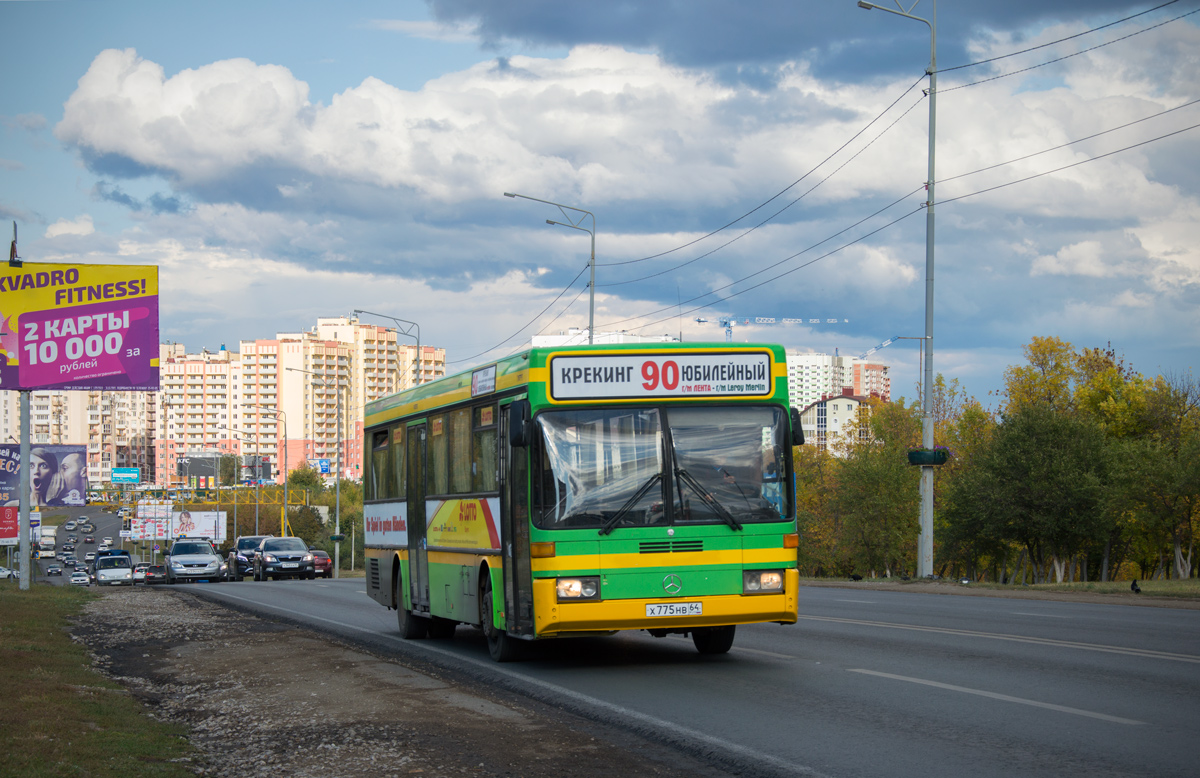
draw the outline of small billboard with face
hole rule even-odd
[[[31,510],[35,511],[44,506],[85,506],[88,489],[86,445],[36,445],[30,449],[30,500]],[[19,505],[20,465],[20,446],[13,444],[0,444],[0,505]]]

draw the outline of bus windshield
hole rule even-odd
[[[791,516],[783,483],[785,418],[782,408],[759,406],[711,406],[680,408],[617,408],[544,412],[537,417],[542,432],[540,473],[534,478],[537,524],[545,529],[595,527],[603,534],[617,527],[680,524],[724,523],[737,530],[745,523],[783,521]]]

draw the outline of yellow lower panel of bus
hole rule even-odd
[[[730,595],[675,598],[632,599],[585,602],[558,602],[555,579],[538,579],[534,581],[535,630],[538,637],[575,632],[624,630],[629,629],[668,629],[768,622],[796,623],[798,616],[798,570],[785,570],[785,591],[778,595]],[[653,606],[670,605],[677,608],[699,603],[700,615],[653,616],[648,614],[661,609]]]

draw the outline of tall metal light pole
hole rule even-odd
[[[935,211],[935,159],[937,74],[936,57],[936,0],[932,0],[932,12],[929,20],[914,16],[911,12],[920,0],[915,0],[906,11],[896,0],[897,9],[885,7],[863,0],[858,0],[857,5],[865,10],[878,9],[924,23],[929,27],[931,39],[930,65],[926,71],[930,78],[929,89],[928,152],[926,242],[925,347],[925,360],[923,386],[922,445],[926,449],[934,448],[933,391],[933,342]],[[918,554],[918,576],[927,577],[933,574],[933,537],[934,465],[922,465],[920,487],[920,528]]]
[[[419,324],[392,316],[368,311],[357,309],[351,313],[355,315],[364,314],[388,319],[397,324],[397,333],[412,336],[411,330],[415,330],[417,356],[414,367],[415,376],[413,386],[420,385],[423,372],[421,364],[422,359],[420,329]],[[397,391],[401,391],[401,387],[397,386]],[[408,329],[401,325],[409,325]]]
[[[589,233],[591,237],[591,250],[589,262],[590,273],[589,286],[589,315],[588,340],[589,344],[594,343],[595,255],[595,239],[596,223],[594,214],[582,209],[550,201],[514,193],[505,192],[503,196],[513,198],[520,198],[552,205],[559,208],[566,220],[565,223],[547,219],[546,224],[568,227]],[[591,218],[591,228],[580,226],[586,216]],[[568,211],[580,214],[576,219]]]
[[[255,465],[255,491],[256,495],[255,500],[256,505],[255,514],[255,535],[259,535],[259,507],[260,501],[261,461],[258,424],[256,422],[255,437],[255,443],[256,453],[254,457]],[[217,427],[216,429],[232,433],[235,438],[241,441],[246,439],[236,431],[225,427]],[[235,509],[234,526],[236,534],[237,516],[236,507]],[[239,474],[242,466],[239,463]]]
[[[242,407],[251,407],[260,411],[265,411],[269,414],[273,414],[277,420],[281,419],[284,426],[284,449],[283,454],[284,476],[284,499],[283,516],[286,525],[288,506],[288,477],[289,473],[288,462],[287,435],[287,428],[286,413],[278,409],[251,403],[244,403]]]
[[[342,430],[341,407],[341,388],[336,373],[334,379],[334,388],[336,395],[337,442],[337,471],[335,475],[335,535],[340,537],[340,482],[342,475]],[[315,377],[313,380],[322,385],[328,387],[330,382],[321,374],[298,368],[289,367],[285,370],[308,374]],[[335,540],[334,570],[333,574],[335,578],[340,578],[340,540]]]

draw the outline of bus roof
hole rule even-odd
[[[760,355],[760,362],[766,365],[765,385],[761,391],[707,395],[699,394],[658,396],[660,400],[695,400],[720,398],[730,400],[787,399],[787,370],[785,348],[776,344],[736,344],[721,342],[656,342],[645,343],[602,344],[531,348],[517,354],[436,380],[368,403],[364,415],[365,426],[369,427],[402,417],[528,385],[530,398],[534,403],[567,404],[586,400],[554,398],[549,367],[552,361],[561,358],[564,364],[602,365],[606,362],[628,366],[632,358],[644,355],[659,355],[680,363],[686,358],[703,362],[706,370],[716,370],[724,363],[733,364],[737,355]],[[612,396],[605,398],[617,402],[645,402],[651,395],[642,394],[638,396]],[[642,382],[646,375],[624,376]],[[714,382],[706,380],[698,385],[712,387]],[[585,372],[595,367],[578,367]]]

